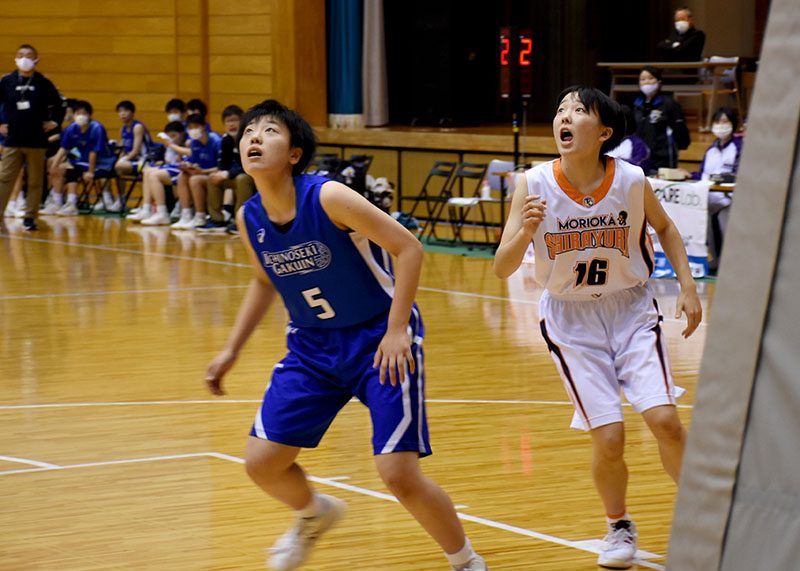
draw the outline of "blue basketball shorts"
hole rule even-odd
[[[354,396],[369,409],[373,428],[372,442],[375,455],[410,450],[424,456],[431,454],[425,406],[424,383],[424,358],[422,346],[424,327],[418,308],[414,305],[409,322],[408,331],[416,366],[413,375],[406,368],[406,381],[393,387],[387,379],[383,386],[379,381],[379,369],[372,367],[375,352],[386,331],[388,313],[354,326],[334,329],[290,327],[287,337],[288,353],[275,367],[250,434],[256,437],[291,446],[313,448],[317,446],[336,415]]]

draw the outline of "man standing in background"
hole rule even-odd
[[[6,123],[0,124],[0,133],[6,136],[5,149],[0,166],[0,212],[4,211],[15,180],[25,163],[28,177],[26,204],[23,227],[27,231],[36,230],[36,218],[42,194],[45,153],[48,142],[46,132],[53,130],[60,124],[64,116],[63,100],[52,82],[34,69],[38,61],[38,54],[35,48],[27,43],[18,48],[15,59],[17,70],[4,76],[0,81],[0,105],[4,106]],[[0,231],[5,229],[0,220]]]

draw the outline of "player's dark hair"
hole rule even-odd
[[[186,106],[185,102],[181,99],[177,98],[173,98],[168,101],[165,106],[165,112],[168,112],[173,109],[178,110],[183,114],[186,110]]]
[[[73,112],[76,113],[80,110],[86,111],[91,116],[93,113],[93,108],[90,102],[83,100],[77,100],[73,108]]]
[[[195,113],[196,114],[189,115],[186,120],[186,126],[193,125],[205,126],[206,122],[205,117],[199,114]]]
[[[172,121],[167,124],[164,129],[164,132],[185,132],[185,127],[182,122],[178,121]]]
[[[637,131],[637,127],[634,110],[630,106],[626,105],[621,105],[623,116],[625,123],[625,136],[633,135]]]
[[[652,75],[657,81],[662,81],[662,70],[653,66],[645,65],[639,72],[645,71]]]
[[[222,113],[222,117],[223,121],[227,118],[231,116],[236,116],[241,118],[244,113],[243,109],[237,105],[229,105],[225,107]]]
[[[31,44],[23,43],[17,48],[17,52],[18,51],[22,49],[27,49],[32,50],[37,58],[38,60],[38,50],[33,46]]]
[[[207,115],[207,106],[203,101],[198,98],[194,98],[186,102],[186,108],[188,112],[190,110],[195,111],[205,119]]]
[[[558,98],[556,108],[560,105],[561,101],[571,93],[575,93],[578,99],[589,110],[597,114],[602,125],[612,129],[612,134],[600,147],[600,157],[617,147],[625,136],[625,121],[622,109],[620,105],[598,89],[581,85],[574,85],[563,90]]]
[[[118,111],[121,109],[127,110],[135,114],[136,109],[135,105],[132,101],[128,100],[124,100],[119,102],[116,106],[115,110]]]
[[[303,117],[295,111],[288,108],[276,100],[268,99],[250,108],[242,118],[239,132],[237,138],[237,145],[241,138],[245,128],[249,125],[263,117],[270,117],[275,121],[286,126],[290,133],[290,143],[292,147],[301,149],[302,153],[299,162],[293,166],[292,172],[294,176],[301,174],[310,162],[316,148],[316,136],[313,129]]]
[[[720,107],[714,114],[712,117],[712,123],[717,122],[723,115],[727,117],[732,124],[734,133],[738,130],[739,126],[739,119],[738,112],[735,108],[729,107]]]

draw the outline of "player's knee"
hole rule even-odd
[[[669,441],[682,441],[685,437],[685,430],[677,415],[664,414],[658,416],[650,421],[649,425],[654,435],[658,440]]]
[[[420,488],[417,475],[414,471],[407,470],[402,467],[383,468],[380,472],[381,477],[384,483],[391,492],[396,497],[401,500],[405,497],[410,497]]]
[[[600,434],[595,435],[593,441],[595,454],[601,459],[607,461],[617,461],[623,458],[625,441],[624,436],[624,431],[606,431]]]
[[[276,459],[267,454],[259,453],[252,451],[247,451],[245,458],[245,470],[247,474],[253,481],[260,482],[268,481],[276,479],[281,471],[286,468],[280,466]]]

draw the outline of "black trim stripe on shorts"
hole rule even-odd
[[[657,324],[650,330],[656,333],[656,339],[655,344],[661,367],[665,386],[667,394],[671,396],[671,393],[665,357],[663,350],[661,323],[663,321],[663,317],[660,312],[657,302],[654,298],[653,302],[657,315]]]
[[[647,248],[646,242],[647,238],[647,224],[646,219],[643,223],[642,228],[640,235],[639,244],[643,258],[648,268],[648,275],[652,274],[654,269],[654,261],[651,256]]]
[[[570,386],[579,408],[588,427],[592,428],[585,410],[575,385],[569,368],[559,347],[552,341],[547,333],[545,321],[543,318],[540,323],[541,332],[550,352],[554,354],[559,360],[565,378]]]

